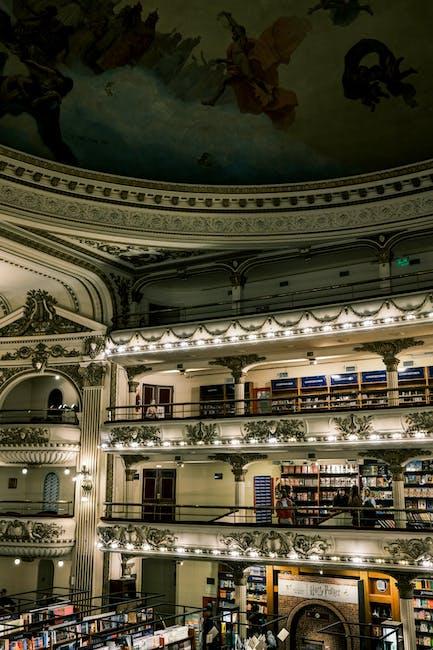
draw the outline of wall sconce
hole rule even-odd
[[[90,473],[86,466],[87,465],[83,465],[80,472],[76,478],[80,480],[81,496],[81,501],[86,503],[89,499],[89,495],[93,487],[93,481]]]

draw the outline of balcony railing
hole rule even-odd
[[[0,425],[5,424],[30,424],[34,423],[55,424],[62,423],[60,424],[78,425],[77,411],[73,409],[2,409],[0,412]]]
[[[360,507],[306,506],[297,505],[284,510],[270,506],[244,507],[225,505],[190,505],[147,502],[137,503],[115,502],[105,502],[103,520],[110,521],[136,521],[141,522],[194,524],[210,526],[259,526],[283,528],[296,528],[327,527],[393,530],[402,528],[414,530],[433,530],[433,513],[420,509],[408,509]]]
[[[74,505],[73,501],[64,500],[48,501],[22,500],[16,500],[12,501],[4,500],[0,500],[0,516],[15,517],[48,517],[52,518],[59,517],[72,517],[74,513]]]
[[[107,408],[109,422],[140,420],[151,421],[167,419],[182,419],[195,418],[206,419],[229,418],[241,416],[257,416],[282,415],[302,413],[304,414],[331,411],[338,412],[345,410],[366,410],[402,407],[418,407],[433,404],[433,391],[431,386],[421,386],[415,388],[402,387],[391,391],[387,389],[366,390],[350,389],[326,391],[286,397],[278,396],[261,399],[227,400],[209,400],[198,402],[181,402],[150,404],[145,404],[138,406],[118,406]]]
[[[133,315],[128,324],[129,328],[174,324],[178,322],[191,322],[204,318],[208,320],[241,314],[245,315],[303,307],[332,304],[336,301],[348,301],[356,299],[363,299],[414,291],[431,288],[433,274],[433,270],[427,270],[414,273],[397,274],[385,279],[374,279],[351,283],[342,283],[273,294],[265,294],[251,298],[242,299],[235,304],[231,301],[223,301],[193,305],[185,305],[173,307],[163,307],[146,313]],[[114,323],[114,329],[124,329],[124,323]]]

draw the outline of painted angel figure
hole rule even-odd
[[[275,127],[285,129],[291,125],[295,117],[295,109],[298,104],[296,92],[280,87],[278,65],[289,63],[291,56],[312,28],[308,20],[295,17],[280,17],[257,38],[248,37],[244,26],[237,23],[229,12],[221,12],[220,16],[228,22],[232,33],[232,43],[228,46],[226,59],[218,59],[214,62],[226,64],[226,75],[213,97],[202,102],[205,105],[214,106],[222,96],[228,86],[232,87],[240,111],[244,113],[259,114],[264,113],[270,118]]]

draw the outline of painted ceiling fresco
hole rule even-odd
[[[433,0],[201,0],[158,0],[157,7],[148,0],[58,0],[0,0],[0,143],[36,155],[85,168],[153,180],[210,184],[259,184],[324,179],[384,169],[429,158],[433,150],[432,108],[433,90],[433,63],[431,39]]]

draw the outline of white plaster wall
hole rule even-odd
[[[216,597],[218,580],[218,562],[186,560],[177,564],[177,584],[176,586],[177,596],[176,600],[178,604],[186,605],[199,608],[203,606],[203,596]],[[213,578],[215,581],[215,585],[206,585],[206,578]]]

